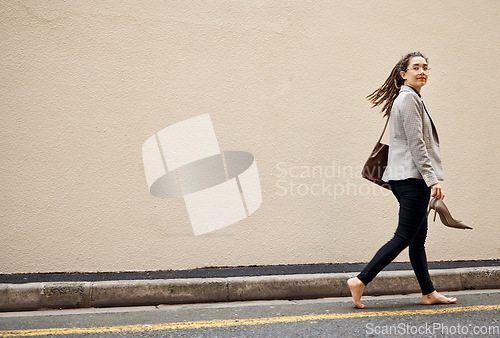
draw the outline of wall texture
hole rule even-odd
[[[439,130],[444,161],[446,201],[454,216],[471,224],[475,230],[461,231],[430,222],[427,248],[429,261],[500,259],[498,192],[499,104],[497,89],[500,76],[499,1],[327,1],[97,1],[3,1],[0,5],[0,182],[0,273],[190,269],[198,267],[341,262],[366,262],[393,233],[397,218],[396,198],[360,177],[360,169],[384,126],[381,117],[364,98],[382,83],[402,54],[418,49],[428,55],[432,71],[422,96]],[[182,199],[159,199],[148,192],[140,148],[147,138],[169,125],[209,112],[221,150],[246,150],[255,156],[262,188],[263,204],[249,218],[208,234],[195,237]],[[408,261],[406,251],[397,260]]]

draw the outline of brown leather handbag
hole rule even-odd
[[[381,141],[387,127],[389,121],[388,117],[380,137],[378,141],[372,151],[368,159],[364,165],[362,171],[362,176],[372,182],[382,187],[390,190],[390,185],[382,180],[382,177],[387,165],[388,157],[389,146],[387,144],[381,143]]]

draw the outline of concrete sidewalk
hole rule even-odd
[[[210,278],[163,279],[66,282],[40,282],[19,284],[9,283],[0,284],[0,311],[14,311],[48,309],[153,305],[164,304],[173,304],[283,299],[300,299],[351,296],[345,281],[356,273],[317,273],[315,274],[299,274]],[[495,266],[448,269],[430,269],[435,288],[441,292],[477,289],[500,289],[500,267]],[[365,295],[383,295],[416,293],[421,292],[412,270],[398,270],[396,271],[383,271],[365,289]]]

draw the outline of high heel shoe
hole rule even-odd
[[[438,213],[440,217],[442,223],[446,226],[454,228],[463,229],[473,229],[473,228],[463,223],[462,221],[456,220],[452,217],[448,209],[444,203],[441,199],[433,198],[430,202],[429,206],[429,210],[427,216],[433,208],[435,212],[433,221],[435,222],[436,217],[436,213]]]

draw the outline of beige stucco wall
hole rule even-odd
[[[446,201],[454,216],[473,225],[474,231],[461,231],[430,222],[427,246],[429,261],[500,259],[498,192],[499,111],[498,82],[500,76],[499,1],[222,1],[127,1],[3,1],[0,5],[0,146],[1,150],[0,229],[0,273],[71,271],[107,271],[185,269],[198,267],[341,262],[366,262],[393,233],[397,218],[397,202],[393,196],[359,177],[360,168],[380,133],[384,122],[364,98],[381,84],[401,55],[417,49],[429,55],[432,72],[422,96],[439,130],[444,161]],[[246,150],[256,157],[264,202],[251,217],[203,236],[194,236],[183,199],[159,199],[148,193],[140,149],[146,139],[164,127],[209,112],[222,150]],[[315,184],[325,184],[325,191],[309,190]],[[406,250],[397,260],[408,261]],[[291,191],[290,182],[298,185]]]

